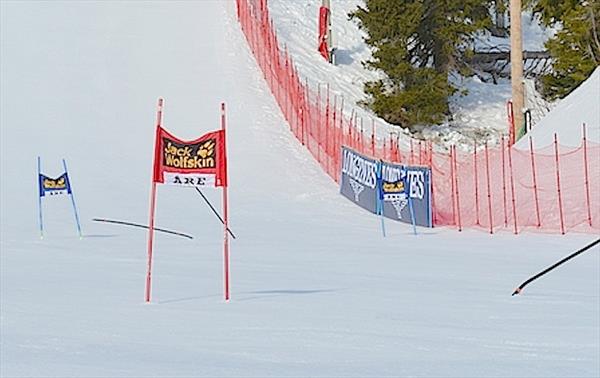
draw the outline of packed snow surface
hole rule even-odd
[[[591,241],[590,235],[495,234],[449,229],[421,229],[415,237],[409,225],[387,221],[387,238],[381,236],[379,220],[340,196],[336,186],[291,135],[252,58],[235,19],[233,1],[192,2],[1,2],[1,56],[0,329],[0,377],[361,376],[461,376],[594,377],[600,374],[600,249],[594,248],[528,286],[522,296],[509,296],[521,281]],[[222,292],[222,227],[193,188],[158,187],[157,226],[194,234],[193,240],[156,233],[152,304],[143,303],[147,233],[139,229],[91,222],[93,216],[147,223],[156,99],[165,96],[164,128],[185,140],[219,128],[219,103],[227,103],[231,226],[238,239],[232,240],[232,300],[225,304]],[[54,196],[43,200],[45,238],[40,240],[38,228],[36,157],[42,157],[42,173],[55,177],[62,173],[61,158],[66,158],[85,237],[78,238],[68,197]],[[220,190],[205,188],[204,193],[220,209]]]

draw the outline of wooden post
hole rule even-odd
[[[521,13],[522,9],[521,0],[510,0],[510,36],[511,48],[510,52],[511,68],[511,76],[512,100],[514,108],[515,142],[521,134],[524,123],[523,110],[524,112],[524,89],[522,39],[521,24]]]

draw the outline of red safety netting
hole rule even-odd
[[[542,149],[518,150],[508,146],[508,140],[503,140],[501,146],[474,146],[474,152],[464,152],[451,148],[449,152],[434,149],[431,143],[413,139],[400,143],[399,136],[377,137],[374,119],[366,127],[351,108],[349,117],[341,97],[330,97],[328,86],[312,92],[307,81],[300,78],[292,58],[285,49],[281,50],[265,0],[236,0],[237,14],[244,34],[268,85],[290,127],[291,132],[306,147],[328,175],[338,183],[340,170],[341,146],[346,145],[364,155],[396,163],[431,166],[433,222],[434,226],[479,227],[493,233],[504,228],[517,233],[526,229],[565,233],[571,231],[596,233],[600,231],[600,145],[583,140],[579,148],[564,147],[558,144]]]

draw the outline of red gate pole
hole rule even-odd
[[[411,136],[410,141],[410,156],[408,164],[411,165],[413,165],[413,160],[414,148],[413,143],[413,139]]]
[[[507,227],[508,219],[507,212],[507,208],[506,183],[506,179],[505,156],[505,141],[504,134],[501,139],[502,159],[502,165],[503,195],[503,199],[504,221],[504,227]]]
[[[554,135],[555,157],[556,165],[557,188],[559,209],[561,228],[561,234],[565,234],[564,221],[563,214],[562,201],[560,181],[559,157],[558,144],[558,140],[557,135],[555,132]]]
[[[229,244],[229,235],[228,231],[229,227],[228,212],[228,185],[227,168],[225,171],[225,184],[222,188],[223,192],[223,196],[222,203],[223,203],[224,235],[223,249],[224,255],[224,288],[225,300],[229,302],[230,296],[230,267]],[[221,105],[221,129],[223,130],[224,140],[223,139],[224,147],[223,145],[225,159],[226,161],[226,129],[225,106],[224,101]]]
[[[461,232],[462,230],[461,216],[460,203],[459,187],[458,174],[457,158],[456,147],[454,144],[451,148],[453,150],[454,160],[454,174],[455,184],[456,196],[458,227],[458,231]]]
[[[147,264],[147,269],[145,293],[145,301],[150,303],[151,297],[151,277],[152,265],[153,249],[154,229],[154,225],[156,201],[156,192],[155,171],[160,148],[160,129],[162,122],[162,117],[164,100],[159,97],[158,103],[155,140],[153,166],[152,182],[150,198],[149,223],[148,244],[147,253],[148,257]]]
[[[490,234],[493,234],[493,223],[492,208],[491,189],[490,180],[489,157],[489,151],[487,141],[485,143],[486,172],[487,190],[488,208],[488,212],[490,228]]]
[[[511,192],[512,206],[513,212],[514,230],[514,234],[518,234],[517,218],[516,205],[515,193],[514,178],[512,162],[512,152],[511,154],[512,147],[508,145],[508,152],[509,170],[510,176]]]
[[[479,210],[479,199],[478,194],[479,196],[478,185],[478,174],[477,153],[477,142],[475,138],[474,141],[474,165],[473,169],[474,177],[475,195],[476,217],[476,225],[480,225]]]
[[[534,155],[532,138],[533,137],[529,136],[530,154],[531,158],[532,174],[533,186],[535,203],[536,209],[537,223],[537,227],[540,228],[541,226],[541,218],[539,204],[537,185],[536,172]]]
[[[585,184],[586,192],[586,196],[588,215],[588,222],[591,228],[592,224],[591,209],[590,195],[589,180],[588,165],[587,150],[586,125],[587,124],[583,123],[583,144],[584,164]]]

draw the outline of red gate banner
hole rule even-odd
[[[158,125],[156,133],[154,164],[153,182],[158,183],[176,185],[207,186],[227,186],[226,163],[224,137],[224,130],[212,131],[192,141],[184,141],[177,138]]]

